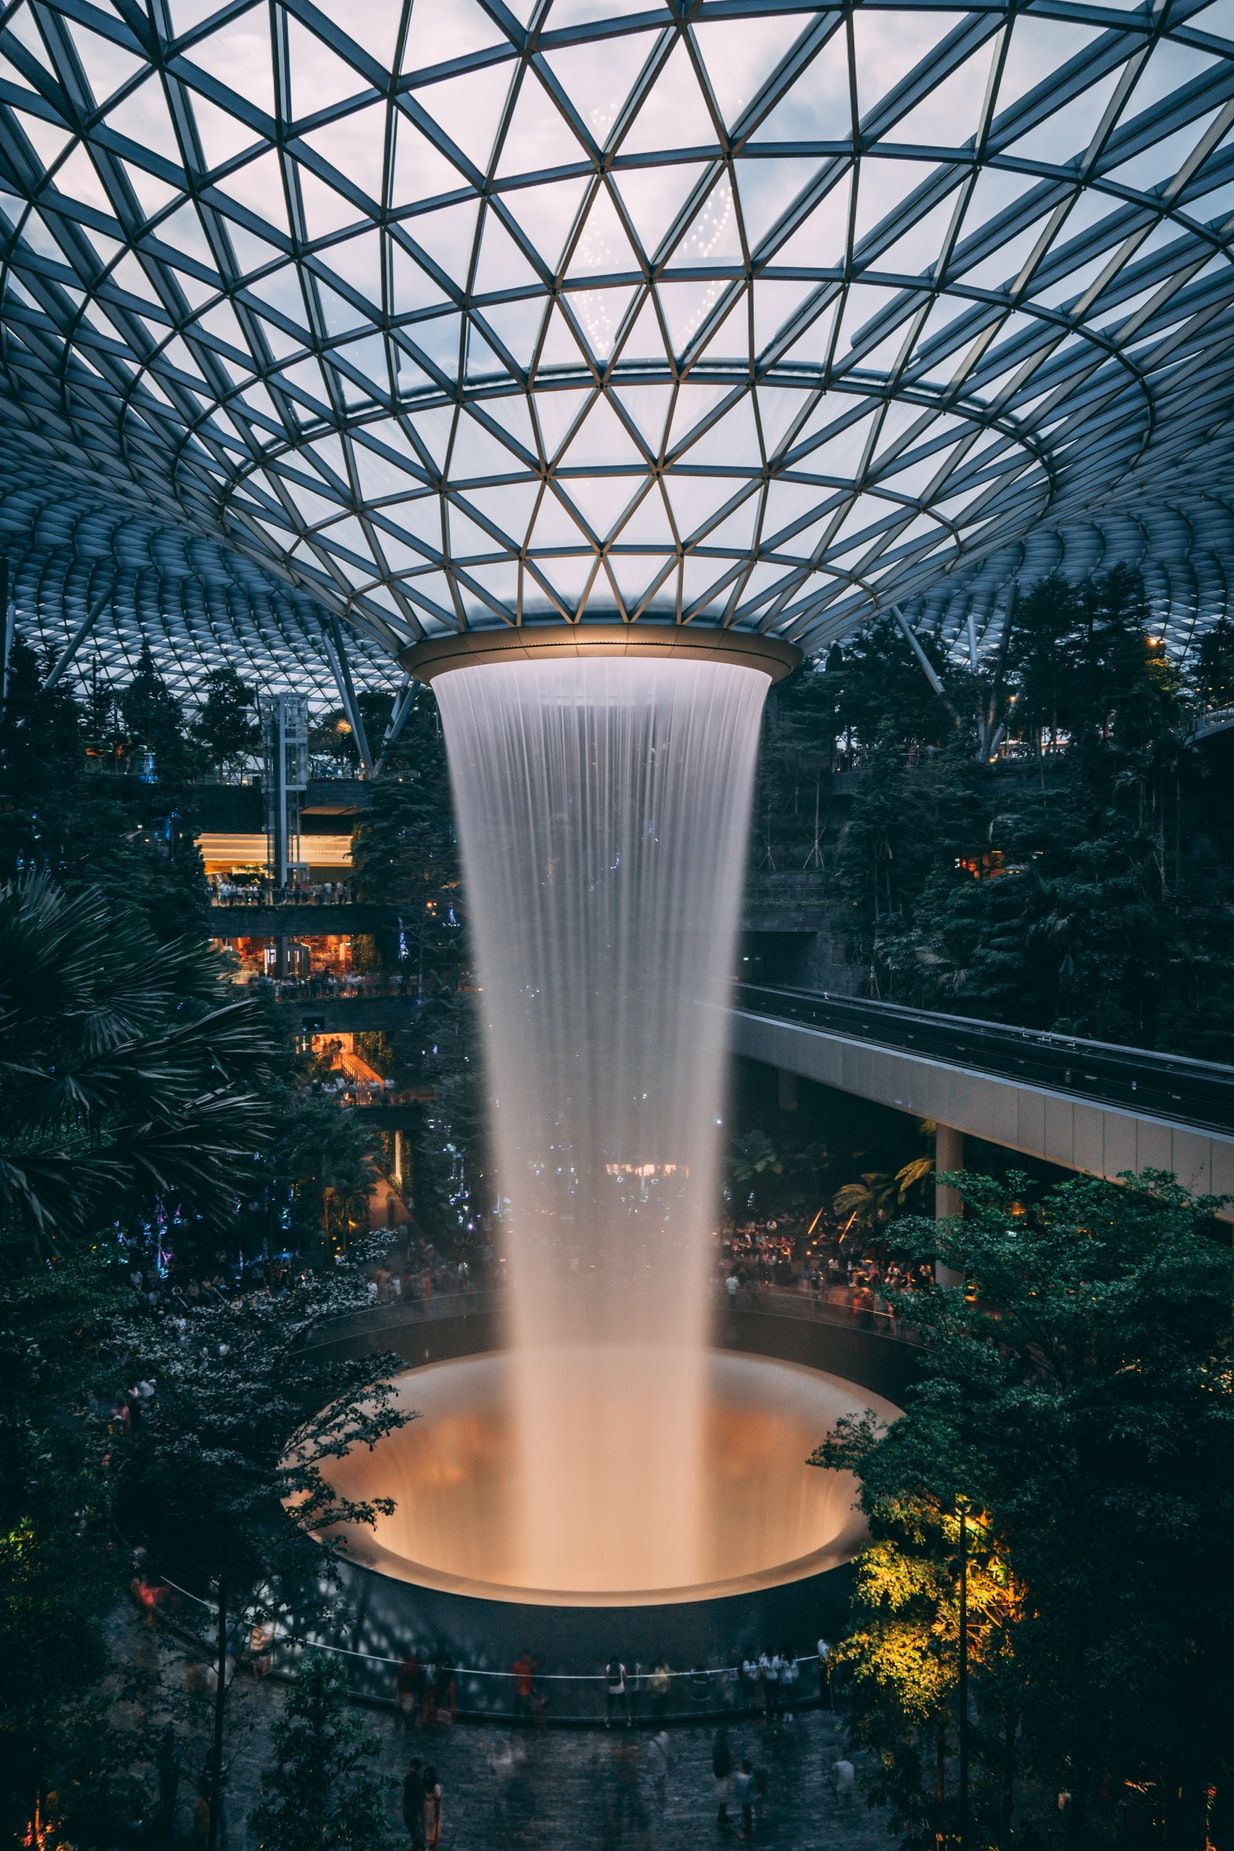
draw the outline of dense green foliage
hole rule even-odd
[[[1234,1779],[1226,1719],[1234,1702],[1234,1622],[1222,1592],[1234,1570],[1234,1257],[1208,1221],[1214,1204],[1190,1199],[1171,1179],[1149,1172],[1126,1188],[1078,1177],[1034,1193],[1026,1179],[957,1178],[967,1212],[940,1224],[909,1217],[895,1229],[908,1253],[935,1252],[970,1288],[913,1298],[910,1314],[929,1342],[903,1418],[883,1432],[870,1420],[844,1423],[820,1449],[815,1462],[858,1470],[873,1539],[859,1566],[854,1630],[843,1652],[852,1674],[852,1728],[881,1755],[881,1782],[913,1847],[954,1823],[959,1518],[964,1514],[970,1557],[970,1655],[979,1844],[1004,1845],[1022,1794],[1066,1789],[1095,1813],[1087,1842],[1106,1843],[1146,1791],[1173,1847],[1203,1851],[1206,1791]]]
[[[66,1237],[149,1210],[158,1196],[185,1196],[203,1214],[220,1219],[234,1207],[234,1173],[267,1134],[269,1120],[258,1095],[275,1050],[250,1002],[227,997],[214,960],[198,940],[160,945],[138,912],[114,909],[96,889],[80,888],[71,895],[40,872],[0,886],[0,1199],[0,1222],[23,1225],[45,1251],[54,1251]]]
[[[894,625],[881,621],[840,660],[800,676],[775,698],[764,749],[754,882],[796,869],[799,884],[815,868],[810,894],[868,995],[1223,1060],[1234,1043],[1234,811],[1227,745],[1191,743],[1196,712],[1222,696],[1230,639],[1216,629],[1183,675],[1156,639],[1139,577],[1122,568],[1077,584],[1053,577],[1022,597],[998,657],[977,676],[938,660],[945,698],[935,696]],[[854,787],[836,788],[829,774],[855,736],[861,765]],[[991,765],[989,749],[1006,737],[1021,756]]]
[[[385,756],[352,844],[354,877],[359,896],[390,908],[393,923],[376,941],[375,955],[382,967],[399,978],[416,1005],[404,1026],[388,1038],[399,1083],[429,1093],[411,1133],[416,1216],[435,1240],[448,1242],[468,1227],[483,1162],[480,1063],[474,1005],[467,984],[467,947],[461,891],[461,872],[441,725],[435,703],[423,695],[412,709],[397,747]]]
[[[379,1851],[393,1842],[372,1763],[378,1744],[349,1711],[341,1675],[323,1652],[306,1652],[281,1714],[273,1729],[273,1760],[262,1776],[260,1799],[250,1818],[259,1846],[274,1851]]]

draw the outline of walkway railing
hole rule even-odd
[[[911,1325],[886,1308],[858,1308],[826,1297],[803,1293],[795,1289],[770,1286],[742,1286],[734,1300],[721,1285],[712,1294],[717,1316],[730,1312],[771,1315],[863,1332],[891,1341],[918,1345],[922,1341]],[[464,1292],[434,1293],[429,1299],[386,1301],[323,1321],[315,1331],[315,1342],[331,1342],[366,1332],[376,1333],[463,1316],[495,1313],[503,1304],[504,1292],[488,1284]],[[847,1294],[847,1288],[833,1287],[832,1291]]]
[[[880,1046],[944,1065],[957,1066],[1035,1087],[1068,1093],[1124,1109],[1234,1135],[1234,1068],[1204,1061],[896,1005],[783,987],[737,984],[733,997],[733,1009],[762,1019],[803,1025],[854,1043]]]
[[[625,1692],[612,1692],[604,1667],[593,1674],[566,1674],[489,1666],[462,1666],[435,1662],[431,1638],[408,1640],[415,1669],[402,1659],[345,1648],[334,1643],[291,1634],[274,1624],[248,1614],[236,1618],[223,1671],[229,1683],[238,1676],[293,1678],[306,1649],[329,1653],[354,1699],[403,1713],[409,1728],[429,1728],[445,1720],[505,1721],[513,1726],[655,1726],[812,1707],[831,1701],[829,1684],[814,1652],[791,1661],[791,1677],[772,1679],[745,1673],[739,1664],[666,1671],[637,1664],[626,1667]],[[216,1610],[213,1604],[172,1582],[141,1583],[136,1590],[139,1604],[175,1630],[190,1652],[190,1681],[211,1685],[218,1675]]]

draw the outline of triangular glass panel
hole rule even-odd
[[[829,491],[818,484],[801,482],[785,477],[772,477],[768,483],[761,532],[761,546],[768,547],[781,544],[784,530],[807,518],[812,519],[818,515],[820,504],[827,499]]]
[[[541,333],[545,316],[545,299],[536,298],[486,306],[481,315],[482,321],[508,352],[515,363],[524,373],[529,370]]]
[[[466,513],[453,501],[447,504],[448,550],[451,557],[457,560],[488,556],[500,550],[500,543]]]
[[[714,424],[692,441],[684,459],[691,466],[713,464],[747,463],[757,468],[760,453],[751,395],[748,391],[743,393],[738,402]]]
[[[817,310],[804,330],[776,359],[784,363],[822,367],[828,363],[832,353],[835,325],[842,306],[842,295],[827,300]]]
[[[734,163],[739,201],[746,238],[751,252],[755,251],[766,234],[796,200],[818,172],[820,164],[815,157],[765,156],[761,158],[741,158]]]
[[[717,131],[695,75],[684,41],[679,38],[670,56],[659,72],[649,94],[644,98],[632,125],[620,143],[621,155],[648,154],[693,147],[712,148],[717,145]]]
[[[344,16],[336,22],[347,33],[355,45],[388,69],[392,68],[402,16],[402,8],[388,0],[348,0]]]
[[[261,218],[266,223],[290,239],[290,226],[287,214],[283,171],[278,154],[271,150],[257,156],[215,183],[219,192]]]
[[[620,512],[617,542],[621,547],[650,546],[671,550],[676,544],[665,507],[659,481],[655,481],[633,506],[628,502],[622,510],[616,500],[617,493],[628,491],[629,483],[613,483],[614,505]]]
[[[593,475],[563,477],[559,481],[559,488],[566,495],[590,530],[592,536],[602,544],[620,517],[629,498],[630,478]]]
[[[855,479],[861,467],[863,456],[875,427],[873,412],[867,412],[840,430],[832,430],[819,441],[811,441],[809,448],[802,452],[800,439],[792,453],[792,466],[796,469],[842,481]],[[833,426],[841,408],[834,399],[827,399],[819,411],[824,416],[829,407]],[[812,435],[808,426],[802,436]],[[820,429],[824,427],[820,415]]]
[[[592,197],[581,234],[576,242],[565,272],[567,277],[606,275],[639,276],[642,272],[642,266],[631,245],[607,190],[601,187]]]
[[[478,220],[479,202],[475,198],[418,215],[402,222],[402,230],[424,249],[460,292],[466,289],[471,267],[474,241]]]
[[[547,184],[509,190],[502,193],[503,201],[531,244],[539,253],[547,270],[556,275],[563,249],[576,219],[588,182],[585,178],[559,180]]]
[[[1026,133],[1001,145],[999,151],[1018,159],[1048,161],[1051,165],[1060,167],[1084,154],[1092,141],[1120,79],[1121,72],[1114,71],[1099,79]]]
[[[541,549],[568,546],[579,546],[584,537],[576,517],[562,504],[551,485],[545,489],[527,541]]]
[[[460,410],[456,428],[450,466],[452,480],[474,479],[515,473],[525,466],[482,422]]]
[[[580,164],[588,156],[553,99],[529,65],[525,70],[495,172],[498,179],[515,174],[534,173]]]
[[[957,206],[954,192],[921,217],[911,221],[902,234],[870,260],[866,270],[915,277],[933,270],[940,262]]]
[[[478,169],[487,172],[497,130],[502,118],[514,66],[502,63],[423,86],[414,92],[416,101],[430,114],[461,153]]]
[[[720,283],[697,280],[685,282],[661,281],[656,290],[674,354],[681,357],[698,337],[719,300],[725,285]]]
[[[719,21],[700,21],[694,28],[695,39],[703,55],[707,76],[723,120],[731,130],[796,42],[807,22],[800,14]]]
[[[965,19],[963,14],[898,7],[890,9],[874,8],[854,10],[852,23],[859,115],[864,121],[907,75],[930,58],[950,32]]]
[[[556,456],[569,429],[586,403],[589,395],[586,391],[571,389],[546,390],[542,388],[535,395],[533,402],[535,418],[539,428],[542,453],[546,461],[552,461]]]
[[[384,197],[384,154],[387,105],[384,99],[360,108],[323,128],[312,131],[303,137],[303,143],[319,154],[352,184],[360,188],[375,204],[380,205]]]
[[[540,279],[490,204],[485,210],[480,237],[479,257],[473,287],[475,296],[505,293],[540,283]]]
[[[1002,127],[1000,119],[1010,106],[1041,84],[1052,79],[1074,58],[1092,46],[1099,36],[1101,28],[1037,15],[1018,14],[1013,22],[1011,42],[1000,79],[996,101],[996,126]]]
[[[403,49],[402,70],[407,72],[429,68],[459,59],[506,42],[504,35],[489,14],[472,0],[450,0],[447,6],[439,0],[416,0]],[[384,0],[394,10],[393,0]]]
[[[383,298],[382,273],[382,234],[374,229],[332,244],[321,255],[321,260],[369,305],[370,319],[380,318]]]
[[[672,253],[670,260],[672,266],[721,266],[741,271],[744,261],[738,220],[728,173],[722,173],[701,204]]]
[[[620,356],[623,363],[646,361],[662,367],[667,359],[664,337],[652,294],[648,292],[647,298],[630,331],[622,343]]]
[[[761,494],[757,492],[747,495],[739,505],[706,530],[698,543],[710,549],[717,549],[741,557],[748,554],[754,542],[755,525],[761,502]]]
[[[562,460],[567,469],[599,467],[622,465],[636,466],[642,464],[642,459],[629,433],[604,395],[597,395],[576,433],[570,440]]]
[[[638,430],[645,446],[652,457],[659,457],[671,401],[671,388],[666,385],[621,385],[614,395],[618,400]]]
[[[752,140],[756,145],[768,142],[792,145],[804,142],[848,140],[852,132],[848,56],[844,29],[837,14],[837,28],[756,129]]]
[[[179,148],[162,88],[156,78],[150,78],[115,104],[106,117],[107,126],[115,132],[132,140],[141,148],[180,165]]]
[[[981,126],[997,36],[995,34],[947,76],[932,86],[926,96],[883,132],[883,140],[896,143],[953,148],[962,146],[976,136]]]
[[[457,377],[460,363],[463,328],[463,317],[456,312],[416,322],[405,330],[405,334],[440,371],[451,381]]]
[[[133,162],[121,162],[141,209],[147,220],[154,218],[175,200],[182,196],[182,191],[157,178]]]
[[[814,395],[807,389],[773,385],[763,380],[756,389],[760,425],[762,430],[764,455],[769,461],[784,445],[791,428],[796,425]]]
[[[96,103],[100,105],[146,67],[141,59],[119,46],[113,40],[74,23],[70,28],[70,35]]]
[[[567,297],[570,309],[582,332],[591,355],[600,363],[605,362],[611,354],[618,330],[638,292],[632,288],[617,286],[594,290],[570,291]]]
[[[521,548],[526,538],[530,521],[540,492],[540,483],[532,478],[490,486],[474,486],[467,489],[467,500],[504,533],[515,548]]]
[[[205,39],[195,41],[187,55],[195,64],[221,84],[234,90],[241,86],[245,100],[271,117],[275,112],[271,42],[266,8],[259,5],[227,20]]]
[[[545,323],[543,340],[537,360],[537,370],[567,367],[575,370],[583,364],[585,357],[573,324],[562,308],[559,301],[550,306]]]
[[[819,285],[815,280],[776,280],[760,276],[753,285],[754,327],[754,350],[761,355],[777,335],[811,297],[818,293]]]
[[[777,269],[804,268],[815,272],[828,271],[841,272],[845,267],[849,249],[849,209],[851,193],[852,170],[848,169],[772,254],[768,261]]]
[[[730,501],[740,484],[731,478],[714,475],[704,471],[692,472],[686,468],[670,470],[662,480],[668,498],[677,532],[685,544],[701,529]]]
[[[301,121],[363,91],[368,87],[364,78],[320,38],[292,16],[287,10],[287,48],[290,78],[290,113],[292,120]],[[332,129],[341,128],[343,124],[332,124]]]
[[[192,110],[206,170],[212,170],[235,158],[256,143],[256,131],[228,112],[197,93],[185,90],[184,94],[191,100]]]
[[[439,473],[444,471],[454,422],[454,412],[451,406],[437,406],[405,413],[405,420],[428,459]]]
[[[650,260],[659,249],[667,232],[679,215],[691,193],[697,188],[706,171],[702,165],[693,163],[673,163],[652,167],[632,169],[615,174],[613,178],[623,206],[629,217],[644,254]]]
[[[1172,181],[1188,160],[1217,114],[1214,109],[1173,134],[1158,140],[1135,156],[1112,167],[1102,166],[1102,177],[1127,187],[1142,191],[1164,187]]]
[[[413,204],[461,189],[467,183],[463,174],[410,119],[403,111],[396,111],[395,152],[391,185],[390,209],[396,212],[406,205]]]
[[[392,317],[396,318],[445,304],[449,299],[423,266],[404,249],[399,239],[392,236],[390,240],[392,282],[390,310]]]
[[[306,234],[309,242],[315,242],[359,221],[362,210],[302,164],[297,163]]]
[[[632,88],[657,40],[655,34],[635,33],[605,38],[602,58],[597,56],[595,43],[590,42],[545,53],[545,61],[599,147],[604,146]],[[554,13],[554,25],[560,24],[558,7]]]

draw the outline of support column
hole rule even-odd
[[[392,1180],[401,1193],[403,1180],[403,1133],[401,1129],[396,1128],[394,1132],[393,1175]]]
[[[936,1127],[935,1165],[937,1174],[959,1171],[963,1167],[964,1155],[963,1134],[954,1128],[940,1123]],[[964,1210],[958,1190],[949,1185],[935,1183],[935,1215],[937,1220],[951,1219],[960,1216]],[[960,1272],[936,1262],[936,1281],[940,1286],[957,1287],[964,1282]]]
[[[787,1111],[795,1111],[798,1106],[798,1076],[790,1070],[781,1068],[777,1070],[777,1102],[779,1109]]]

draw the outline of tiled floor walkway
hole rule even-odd
[[[709,1728],[672,1732],[672,1763],[665,1778],[644,1731],[597,1733],[546,1732],[525,1736],[525,1758],[513,1779],[494,1768],[505,1738],[496,1730],[461,1723],[425,1734],[397,1731],[388,1714],[371,1712],[369,1718],[380,1743],[380,1765],[388,1777],[391,1820],[398,1821],[401,1778],[411,1753],[433,1764],[444,1791],[442,1851],[618,1851],[682,1851],[737,1842],[738,1819],[726,1834],[717,1827]],[[830,1769],[840,1751],[838,1727],[830,1715],[806,1712],[773,1736],[763,1725],[737,1725],[732,1732],[733,1749],[767,1771],[767,1801],[755,1825],[754,1842],[772,1851],[890,1851],[892,1835],[861,1798],[842,1804],[831,1791]],[[269,1719],[282,1697],[278,1687],[242,1685],[236,1691],[229,1784],[229,1851],[250,1851],[245,1822],[267,1752]]]

